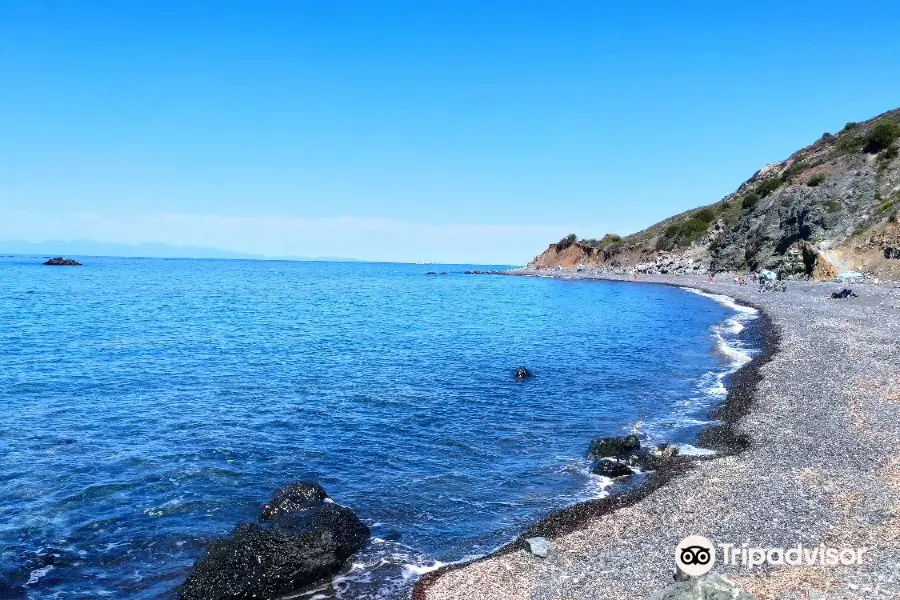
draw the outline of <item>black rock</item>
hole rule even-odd
[[[324,489],[319,485],[313,482],[294,482],[274,492],[268,502],[260,509],[259,516],[260,521],[270,521],[281,515],[293,513],[303,510],[313,504],[324,501],[328,496]]]
[[[520,366],[514,370],[514,375],[516,379],[521,380],[527,379],[533,377],[533,373],[529,369]]]
[[[591,467],[591,473],[611,478],[615,478],[633,475],[632,469],[626,463],[610,458],[604,458],[594,462]]]
[[[0,598],[7,600],[25,599],[28,596],[25,588],[17,586],[12,586],[0,580]]]
[[[80,263],[72,259],[65,258],[61,257],[56,257],[50,259],[43,263],[43,265],[50,266],[82,266]]]
[[[431,271],[430,271],[425,274],[427,275],[437,275],[437,272]]]
[[[632,434],[627,436],[619,437],[598,438],[592,441],[589,448],[588,455],[590,458],[597,459],[608,457],[625,457],[639,450],[640,448],[640,442],[637,436]]]
[[[330,502],[319,502],[306,508],[301,513],[277,516],[273,521],[264,523],[245,523],[236,527],[230,537],[213,543],[199,560],[180,591],[179,600],[202,600],[272,598],[298,591],[315,582],[334,574],[348,558],[363,547],[369,538],[370,531],[355,515],[352,510]]]
[[[851,289],[846,288],[839,292],[834,292],[830,295],[832,299],[844,299],[850,297],[858,297]]]

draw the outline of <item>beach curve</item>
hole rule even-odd
[[[674,565],[672,555],[678,541],[690,534],[701,534],[719,542],[775,547],[825,543],[868,547],[867,563],[853,567],[778,567],[752,571],[736,566],[716,567],[762,599],[799,591],[815,591],[831,597],[892,597],[900,592],[897,582],[900,478],[900,463],[897,459],[898,385],[889,348],[900,332],[900,290],[895,286],[866,286],[857,303],[836,303],[827,298],[832,284],[797,282],[787,292],[759,293],[754,288],[709,281],[699,276],[641,276],[641,282],[692,288],[711,294],[724,294],[761,311],[766,342],[764,353],[733,375],[727,401],[713,414],[721,423],[703,431],[699,444],[719,451],[716,460],[697,460],[654,473],[644,487],[608,499],[589,501],[552,513],[527,530],[517,541],[471,563],[447,566],[423,577],[412,591],[415,600],[455,598],[643,598],[671,583]],[[548,560],[532,557],[524,548],[524,537],[540,534],[552,538],[555,551]],[[627,277],[588,272],[558,271],[519,271],[514,274],[629,281]]]

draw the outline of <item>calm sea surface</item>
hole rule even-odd
[[[710,299],[671,287],[534,278],[463,275],[465,267],[386,264],[84,258],[84,268],[44,268],[37,257],[0,257],[0,582],[28,598],[169,598],[207,542],[252,518],[271,492],[292,480],[315,479],[371,526],[376,540],[323,595],[355,598],[397,596],[415,575],[435,563],[490,552],[548,510],[599,494],[607,482],[588,473],[585,452],[591,438],[628,432],[637,422],[650,441],[692,442],[710,407],[723,398],[722,377],[735,367],[734,350],[752,343],[742,338],[741,313]],[[531,368],[537,377],[520,383],[511,374],[518,364]],[[447,271],[447,276],[425,276],[427,270]]]

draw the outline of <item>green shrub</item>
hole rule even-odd
[[[879,205],[876,209],[876,215],[882,215],[888,212],[893,209],[896,203],[894,199],[888,199]]]
[[[570,234],[563,238],[556,244],[556,248],[557,252],[561,251],[567,248],[577,241],[577,236],[574,234]]]
[[[807,170],[811,166],[805,161],[802,160],[794,162],[788,167],[784,171],[781,178],[785,181],[789,182],[795,177]]]
[[[825,203],[825,208],[827,212],[831,213],[835,213],[840,211],[842,207],[840,203],[836,201],[832,200]]]
[[[615,234],[606,234],[603,238],[599,239],[592,238],[592,239],[581,240],[582,244],[589,247],[604,248],[622,241],[621,237]]]
[[[692,220],[696,220],[703,223],[708,224],[714,220],[716,215],[712,209],[708,208],[704,208],[695,212],[691,217]]]
[[[746,195],[742,198],[741,205],[742,209],[747,210],[751,209],[758,203],[760,199],[759,195],[755,192],[751,192]]]
[[[716,218],[716,213],[712,209],[706,208],[697,211],[689,217],[678,222],[669,224],[664,231],[662,236],[657,244],[657,249],[670,249],[675,246],[687,246],[707,231],[711,222]]]
[[[773,177],[763,181],[756,189],[756,191],[762,199],[764,198],[779,188],[783,183],[779,177]]]
[[[695,238],[701,234],[706,232],[709,226],[710,221],[696,216],[692,216],[683,223],[682,230],[683,235],[690,238]]]
[[[843,133],[853,129],[858,126],[858,122],[847,122],[843,129],[842,128],[841,133]]]
[[[811,176],[807,181],[807,186],[811,187],[815,187],[822,183],[826,178],[824,174],[820,173]]]
[[[875,154],[890,147],[900,136],[900,124],[892,119],[882,119],[873,126],[865,138],[865,144],[863,148],[865,152]]]
[[[865,146],[866,140],[860,136],[844,136],[839,139],[835,145],[836,150],[841,154],[853,153],[856,152]]]

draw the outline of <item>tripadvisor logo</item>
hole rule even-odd
[[[841,548],[827,547],[823,544],[816,546],[806,546],[799,544],[790,548],[773,548],[749,547],[747,543],[739,547],[734,544],[724,543],[720,545],[722,564],[728,566],[736,566],[752,569],[766,564],[773,565],[806,566],[818,565],[822,566],[855,565],[863,564],[863,557],[868,549],[864,547],[858,548]],[[688,576],[695,577],[708,573],[716,563],[717,554],[715,545],[704,536],[692,535],[682,540],[676,547],[675,558],[678,569]]]
[[[687,575],[696,577],[705,574],[711,570],[716,560],[716,553],[713,543],[703,536],[691,535],[682,540],[676,547],[675,558],[677,567]]]

